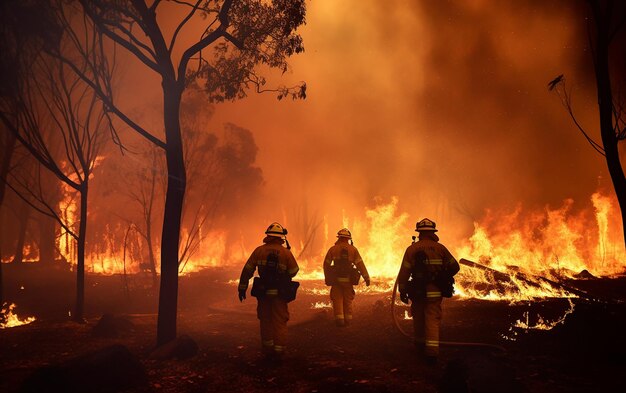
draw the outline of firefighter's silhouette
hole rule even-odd
[[[241,274],[238,289],[240,302],[245,299],[249,280],[253,277],[255,271],[258,267],[258,276],[254,280],[251,295],[257,298],[257,316],[260,321],[260,329],[263,353],[270,357],[280,358],[286,349],[287,339],[287,322],[289,318],[288,303],[295,298],[298,283],[291,280],[299,270],[298,264],[290,250],[289,244],[286,238],[287,230],[277,223],[272,223],[267,229],[263,244],[255,249],[244,266]],[[287,247],[282,245],[286,242]]]
[[[453,291],[454,276],[459,270],[459,264],[445,246],[439,243],[435,222],[426,218],[416,224],[416,230],[419,234],[419,240],[408,247],[404,255],[398,278],[398,286],[401,300],[408,304],[410,299],[414,326],[415,344],[420,352],[425,353],[427,362],[436,363],[439,352],[439,337],[442,312],[442,297],[452,297]]]
[[[324,265],[325,284],[331,286],[330,294],[333,305],[333,309],[335,318],[335,323],[340,327],[350,325],[353,316],[352,305],[355,295],[353,285],[357,285],[361,276],[362,276],[367,286],[370,286],[370,278],[365,265],[356,247],[353,245],[351,233],[348,229],[344,228],[337,233],[338,241],[329,249],[324,260]]]

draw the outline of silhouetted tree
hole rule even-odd
[[[160,76],[163,99],[163,122],[166,140],[162,140],[131,119],[115,102],[110,84],[103,83],[97,73],[89,75],[78,67],[74,67],[76,73],[82,77],[105,103],[108,109],[134,130],[165,151],[168,177],[161,242],[161,274],[157,337],[157,346],[173,340],[176,336],[179,249],[181,218],[186,187],[186,177],[180,121],[180,105],[183,92],[188,86],[203,91],[213,101],[231,100],[244,97],[249,86],[261,91],[266,80],[254,73],[257,64],[286,71],[288,57],[303,50],[301,37],[294,32],[304,22],[305,10],[304,0],[277,0],[271,1],[245,0],[235,2],[231,0],[163,1],[157,0],[149,3],[139,0],[82,0],[56,3],[62,16],[70,9],[82,15],[78,19],[130,53],[148,69]],[[181,51],[176,50],[177,39],[190,20],[199,16],[203,23],[200,37]],[[169,34],[156,16],[162,11],[174,15],[183,10],[185,15]],[[276,88],[279,96],[305,97],[305,89],[304,85],[295,88]],[[97,70],[100,64],[109,62],[110,55],[89,57]],[[78,49],[83,45],[78,34],[71,34]],[[73,66],[75,59],[59,54],[66,64]],[[65,32],[73,31],[74,26],[66,16]],[[210,48],[211,57],[204,55]]]
[[[85,244],[87,222],[89,178],[95,164],[104,131],[109,129],[111,124],[100,102],[90,87],[57,56],[53,55],[61,50],[61,37],[62,27],[54,14],[54,9],[38,4],[13,2],[11,11],[15,18],[15,28],[10,37],[18,36],[23,25],[28,27],[31,35],[29,45],[39,50],[28,52],[30,68],[16,68],[16,86],[11,95],[2,98],[0,102],[0,120],[6,128],[39,163],[62,181],[69,190],[79,193],[80,215],[77,223],[62,218],[55,206],[47,201],[37,174],[34,182],[17,173],[10,173],[6,183],[36,210],[55,219],[77,242],[77,286],[74,319],[82,321],[84,317],[84,278]],[[90,41],[83,48],[87,57],[102,49],[98,35],[92,35]],[[72,64],[82,73],[93,75],[93,70],[86,61]],[[108,75],[108,65],[104,64],[97,69],[101,77]],[[61,144],[60,154],[52,145]]]
[[[601,143],[596,142],[578,121],[574,115],[570,93],[566,90],[565,79],[562,74],[558,76],[548,84],[548,89],[556,91],[577,127],[595,150],[605,158],[611,179],[617,198],[621,212],[625,245],[626,247],[626,179],[619,155],[619,142],[626,139],[626,106],[624,94],[624,64],[616,64],[612,67],[612,58],[623,59],[625,49],[623,44],[615,48],[617,39],[621,33],[623,42],[626,20],[626,4],[620,1],[606,0],[588,0],[591,13],[589,28],[589,40],[595,73],[599,112]]]
[[[11,160],[15,146],[16,139],[14,134],[8,132],[2,126],[2,133],[0,134],[1,140],[0,138],[2,156],[0,159],[0,209],[2,209],[4,205],[5,193],[6,185],[5,180],[9,171]],[[3,273],[1,259],[2,251],[0,247],[0,309],[4,303]],[[0,224],[0,239],[4,237],[3,230],[3,226]],[[0,240],[0,246],[2,243]]]

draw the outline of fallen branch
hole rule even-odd
[[[520,280],[532,285],[536,286],[538,285],[537,281],[543,281],[553,286],[564,290],[587,300],[598,302],[616,303],[616,301],[612,299],[602,299],[594,297],[583,291],[573,288],[569,286],[546,278],[541,276],[532,276],[532,278],[525,274],[520,272],[515,272],[514,274],[504,273],[489,267],[466,259],[461,258],[459,261],[460,264],[492,273],[495,279],[499,281],[512,281],[512,279]]]

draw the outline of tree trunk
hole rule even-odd
[[[186,185],[186,176],[183,157],[183,151],[179,117],[182,88],[178,87],[175,80],[163,80],[164,105],[164,120],[166,139],[166,158],[168,175],[161,246],[161,274],[157,331],[157,347],[176,339],[177,330],[178,258],[180,230],[182,210]]]
[[[13,261],[13,263],[22,263],[24,254],[23,253],[28,223],[30,216],[30,210],[29,206],[26,202],[20,201],[21,205],[19,210],[17,219],[19,224],[18,226],[19,230],[18,235]]]
[[[626,179],[621,164],[618,149],[618,140],[613,121],[613,100],[609,68],[609,49],[610,43],[609,30],[612,25],[612,16],[609,9],[602,9],[599,1],[595,1],[590,3],[594,14],[597,35],[595,53],[595,74],[596,78],[600,121],[600,130],[608,168],[620,208],[623,228],[624,242],[626,248]]]
[[[146,240],[148,248],[150,269],[151,269],[152,281],[152,289],[156,291],[158,284],[158,280],[156,266],[156,262],[154,253],[152,233],[152,219],[157,175],[155,170],[152,170],[151,187],[147,209],[145,209]],[[153,158],[152,162],[153,168],[157,168],[157,162],[156,151],[152,150]]]
[[[51,267],[55,260],[55,253],[56,221],[53,219],[46,216],[41,216],[39,219],[39,263],[50,265]]]
[[[147,240],[149,263],[151,272],[152,280],[152,286],[153,290],[156,290],[158,286],[158,278],[156,268],[156,263],[153,246],[151,226],[151,219],[147,220],[146,237],[146,242]]]
[[[11,159],[13,154],[16,142],[16,136],[11,132],[5,132],[5,137],[2,158],[0,164],[0,209],[2,209],[3,205],[6,186],[6,181],[10,166]],[[1,246],[2,242],[2,225],[0,225],[0,309],[4,303],[3,292],[3,268],[1,260],[2,254]]]
[[[85,265],[85,245],[87,224],[88,198],[88,174],[86,174],[80,190],[80,216],[79,229],[77,243],[77,271],[76,302],[74,320],[80,322],[84,322],[85,281],[85,273],[84,269]]]

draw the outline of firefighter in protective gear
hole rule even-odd
[[[408,304],[410,298],[414,326],[415,344],[426,356],[426,360],[430,363],[436,363],[439,352],[439,342],[440,326],[442,315],[442,297],[452,297],[452,289],[453,277],[459,270],[459,264],[445,246],[439,243],[435,222],[426,218],[416,224],[416,230],[419,235],[419,240],[408,247],[404,255],[398,278],[398,286],[401,300]]]
[[[249,280],[252,278],[257,268],[259,277],[255,278],[251,294],[257,298],[257,316],[260,321],[260,330],[263,354],[267,356],[280,358],[286,349],[287,331],[287,323],[289,319],[288,300],[284,300],[281,290],[297,274],[299,267],[289,248],[289,242],[285,248],[287,230],[277,223],[272,223],[265,232],[266,236],[263,240],[264,244],[256,248],[249,257],[241,273],[238,289],[240,302],[245,299]]]
[[[360,277],[362,276],[367,286],[370,286],[370,278],[365,265],[357,249],[353,244],[351,234],[348,229],[344,228],[337,233],[338,241],[329,249],[324,260],[324,273],[326,285],[331,286],[330,295],[332,301],[336,324],[340,327],[350,325],[352,318],[352,305],[355,295],[353,285],[357,285]]]

